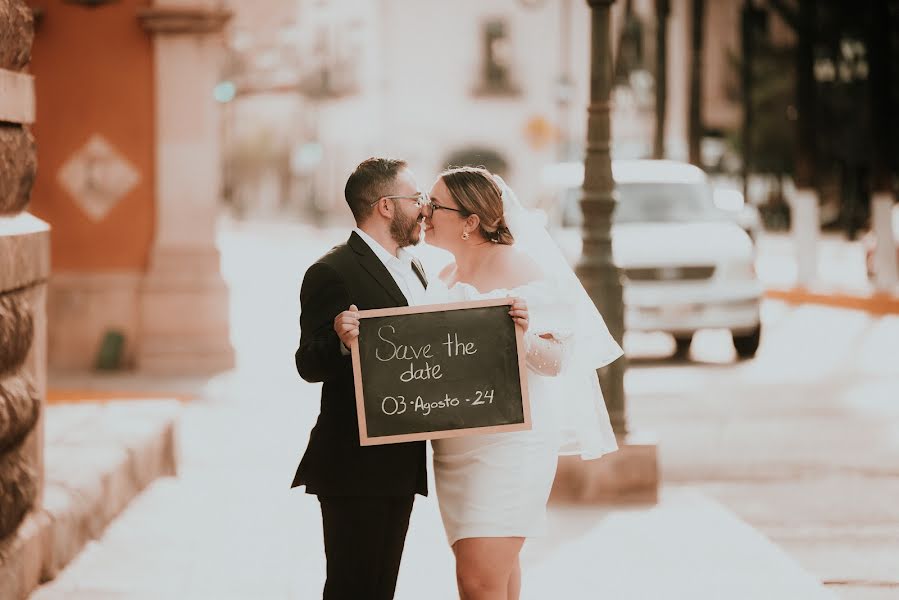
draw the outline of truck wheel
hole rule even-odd
[[[693,334],[687,334],[685,335],[678,335],[674,336],[675,344],[676,347],[675,352],[675,358],[685,358],[688,356],[693,337]]]
[[[733,342],[738,356],[743,359],[752,358],[756,355],[760,343],[761,325],[758,326],[748,334],[741,335],[733,334]]]

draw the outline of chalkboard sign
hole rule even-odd
[[[525,430],[531,427],[521,331],[508,314],[512,298],[360,311],[360,334],[351,346],[361,446],[487,433]]]

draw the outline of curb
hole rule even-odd
[[[28,513],[16,532],[0,548],[0,597],[25,599],[37,586],[54,578],[92,540],[100,537],[109,523],[146,487],[157,478],[176,474],[176,450],[175,423],[181,405],[173,400],[149,400],[141,403],[117,402],[51,407],[45,413],[45,484],[41,506]]]
[[[865,311],[874,315],[899,315],[899,297],[889,293],[879,292],[868,295],[839,292],[814,291],[799,287],[786,289],[767,289],[763,295],[767,298],[781,300],[791,304],[814,304],[846,309]]]
[[[47,390],[46,400],[48,404],[53,405],[81,403],[93,403],[120,400],[157,400],[163,398],[186,402],[198,399],[198,394],[187,392],[155,392],[133,391],[59,388],[54,387]]]

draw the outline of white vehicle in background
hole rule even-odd
[[[704,171],[692,165],[666,160],[615,160],[612,165],[617,205],[613,218],[612,237],[614,258],[624,277],[625,329],[633,331],[663,331],[674,336],[678,355],[686,355],[695,332],[704,329],[727,329],[731,331],[736,352],[742,358],[753,357],[758,349],[761,335],[760,306],[763,290],[754,268],[755,252],[751,239],[726,210],[718,207]],[[581,212],[578,202],[580,181],[569,186],[555,219],[560,225],[553,233],[570,261],[576,264],[581,252]]]
[[[726,217],[732,220],[749,235],[750,239],[755,243],[763,229],[760,213],[756,207],[746,202],[741,191],[730,187],[714,186],[713,201],[715,206],[723,211]]]

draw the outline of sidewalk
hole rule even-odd
[[[291,361],[296,342],[297,293],[304,268],[329,245],[345,239],[346,231],[316,231],[276,225],[223,234],[223,270],[231,288],[232,337],[237,355],[237,370],[208,381],[116,375],[51,376],[49,384],[61,399],[80,396],[84,390],[102,390],[101,397],[138,397],[150,391],[185,399],[180,416],[178,477],[160,479],[146,490],[58,578],[34,592],[35,600],[75,599],[311,599],[319,597],[324,571],[320,518],[316,500],[288,487],[318,411],[318,387],[301,382]],[[610,510],[553,506],[549,536],[528,543],[523,554],[524,599],[632,598],[637,599],[773,599],[834,598],[778,547],[706,497],[687,487],[664,488],[658,506]],[[416,502],[397,593],[397,600],[456,598],[451,555],[446,545],[434,496]],[[58,408],[48,408],[48,421]]]
[[[281,381],[242,381],[228,374],[196,390],[200,398],[183,406],[179,429],[180,462],[177,477],[160,479],[132,503],[96,543],[91,543],[65,571],[31,595],[34,600],[163,599],[310,599],[319,597],[324,574],[320,519],[316,500],[288,487],[306,432],[315,416],[318,389],[288,376]],[[523,554],[524,599],[564,598],[669,599],[825,599],[834,597],[780,549],[712,500],[687,488],[667,488],[657,506],[614,509],[552,506],[549,536],[529,541]],[[456,598],[452,558],[444,538],[435,496],[416,500],[396,599],[400,600]]]
[[[797,286],[797,267],[793,242],[789,234],[764,233],[758,240],[757,272],[766,289],[766,296],[793,304],[816,304],[867,311],[876,314],[899,314],[899,287],[890,294],[875,289],[866,272],[864,247],[860,241],[849,242],[841,234],[822,234],[818,246],[818,281],[807,287]]]

